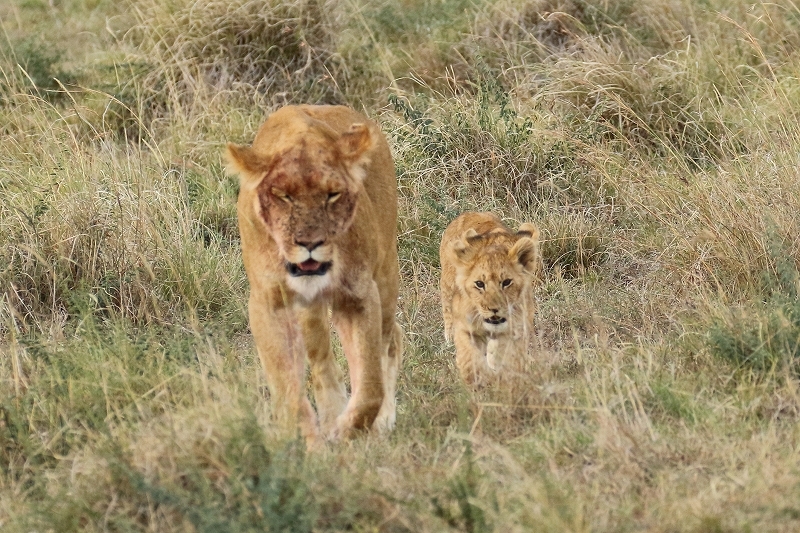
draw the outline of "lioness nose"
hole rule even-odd
[[[306,242],[295,239],[295,244],[306,248],[310,251],[312,251],[319,246],[323,244],[324,241],[322,240],[310,242]]]

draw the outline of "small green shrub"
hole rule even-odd
[[[103,63],[92,68],[87,74],[87,84],[90,88],[80,93],[80,102],[86,109],[84,120],[78,124],[85,136],[94,141],[104,139],[121,140],[135,144],[153,142],[153,121],[166,115],[168,104],[168,100],[164,84],[148,85],[144,83],[153,68],[151,61],[146,59],[124,58],[123,60]]]
[[[712,349],[717,355],[738,365],[762,372],[769,372],[786,369],[800,376],[800,274],[793,258],[774,228],[767,237],[768,243],[767,250],[771,257],[772,268],[764,272],[762,280],[763,301],[753,302],[750,306],[730,311],[709,330],[709,339]]]
[[[48,42],[41,36],[31,36],[9,46],[6,50],[0,50],[0,57],[4,56],[5,62],[10,62],[16,67],[11,70],[11,77],[0,82],[0,98],[9,96],[12,91],[20,89],[25,92],[38,95],[51,101],[60,100],[65,94],[63,86],[67,86],[75,82],[76,78],[74,74],[63,69],[62,59],[63,55],[58,46]],[[12,79],[15,83],[15,87],[8,86]]]
[[[789,305],[772,304],[760,309],[735,312],[728,316],[726,320],[712,327],[709,333],[709,339],[714,350],[721,357],[740,365],[764,372],[787,367],[796,373],[800,372],[800,304]]]
[[[665,381],[656,381],[651,385],[651,389],[646,401],[646,405],[655,413],[663,416],[686,421],[692,423],[697,422],[697,414],[690,395],[678,390]]]
[[[246,532],[267,530],[271,532],[312,532],[318,515],[318,507],[310,490],[300,475],[303,469],[304,443],[298,441],[290,442],[284,450],[274,453],[266,448],[264,432],[254,418],[238,422],[222,445],[225,455],[217,465],[188,470],[177,485],[168,485],[146,479],[119,459],[115,462],[117,482],[123,486],[128,485],[133,497],[172,509],[189,520],[198,533]],[[225,473],[222,477],[218,468],[224,468]]]
[[[449,526],[468,533],[480,533],[493,531],[493,527],[487,520],[486,513],[477,503],[487,497],[478,495],[478,477],[477,468],[471,446],[468,442],[461,469],[449,480],[448,487],[443,498],[435,497],[431,499],[435,515],[444,520]]]
[[[386,41],[407,43],[417,37],[434,38],[442,38],[441,33],[455,34],[458,29],[466,28],[466,24],[477,3],[473,0],[410,0],[402,3],[380,2],[377,6],[373,7],[368,4],[365,14],[378,37]]]

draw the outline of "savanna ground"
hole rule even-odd
[[[0,5],[0,530],[7,531],[284,531],[791,532],[800,530],[800,126],[800,8],[790,0],[759,4],[734,0],[214,0],[5,0]],[[239,253],[234,204],[238,185],[223,169],[221,149],[226,141],[249,142],[266,114],[282,104],[303,102],[349,104],[379,121],[395,153],[400,195],[401,322],[406,332],[406,359],[400,376],[398,427],[388,439],[369,436],[314,452],[271,425],[264,379],[246,324],[246,283]],[[544,269],[537,295],[539,349],[526,369],[472,396],[458,383],[453,348],[444,344],[437,293],[439,236],[461,210],[493,210],[513,224],[529,220],[542,227]]]

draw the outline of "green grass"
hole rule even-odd
[[[800,140],[796,109],[800,106],[800,11],[792,2],[516,0],[197,1],[13,0],[0,4],[0,527],[4,531],[295,531],[792,532],[800,529],[799,362]],[[247,291],[235,219],[236,180],[225,175],[220,153],[226,141],[249,143],[262,120],[281,104],[347,103],[379,121],[393,151],[398,176],[401,295],[398,317],[406,333],[406,357],[399,381],[397,429],[387,438],[370,436],[307,453],[295,434],[273,426],[265,380],[246,324]],[[538,289],[538,349],[520,371],[471,394],[457,379],[453,347],[444,344],[438,294],[438,245],[444,227],[463,210],[492,210],[512,224],[531,221],[542,229],[544,271]]]
[[[800,278],[796,264],[787,250],[788,246],[778,234],[777,228],[771,227],[767,236],[767,249],[770,261],[769,267],[763,274],[761,290],[762,297],[741,309],[728,310],[709,332],[710,343],[718,355],[743,367],[763,373],[790,373],[796,375],[800,372],[800,301],[798,297]]]

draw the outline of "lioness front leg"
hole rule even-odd
[[[351,397],[343,413],[337,418],[334,436],[350,436],[354,430],[370,428],[375,420],[382,405],[384,394],[382,359],[388,358],[388,345],[382,341],[380,304],[377,288],[373,285],[364,299],[346,299],[335,303],[333,317],[349,367],[351,388]]]
[[[401,327],[392,320],[392,325],[388,343],[387,357],[382,357],[382,367],[384,391],[384,398],[379,412],[373,424],[373,429],[380,433],[387,433],[393,429],[396,421],[396,386],[403,355],[403,332]]]
[[[315,398],[320,427],[323,435],[328,434],[334,427],[337,418],[342,412],[347,402],[347,394],[343,379],[342,374],[335,360],[330,341],[329,323],[327,314],[328,306],[324,303],[319,302],[305,308],[298,312],[308,355]]]
[[[249,307],[250,327],[254,337],[258,353],[266,374],[274,415],[277,421],[287,427],[299,427],[302,434],[310,444],[319,437],[315,413],[305,393],[305,369],[306,349],[301,329],[295,314],[290,308],[272,309],[261,298],[250,296]]]

